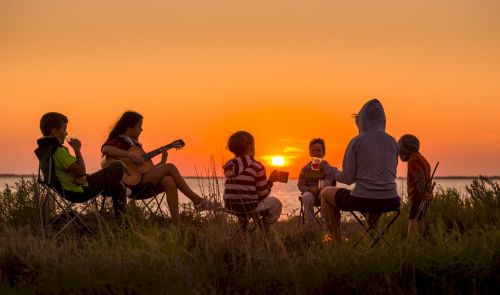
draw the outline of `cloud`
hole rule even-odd
[[[285,153],[302,153],[303,151],[303,149],[297,147],[289,146],[288,146],[283,149],[284,154]]]

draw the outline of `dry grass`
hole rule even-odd
[[[198,214],[189,207],[183,209],[181,226],[172,226],[168,219],[144,219],[140,207],[132,212],[130,230],[123,230],[110,221],[96,234],[90,235],[73,228],[56,241],[42,238],[37,223],[35,202],[28,201],[33,197],[31,181],[22,180],[15,190],[0,192],[0,266],[1,272],[0,293],[105,294],[231,294],[235,293],[252,294],[332,294],[377,294],[442,293],[452,294],[473,293],[481,294],[492,293],[499,287],[500,253],[500,229],[499,225],[500,193],[497,184],[481,178],[470,185],[466,196],[460,196],[453,190],[441,191],[432,205],[429,214],[431,229],[425,238],[418,239],[410,243],[405,243],[406,219],[404,212],[387,236],[392,247],[381,246],[373,248],[363,245],[354,250],[348,245],[323,244],[321,230],[296,229],[296,216],[278,223],[273,233],[267,238],[258,231],[246,237],[240,235],[235,221],[223,214]],[[349,232],[355,233],[355,225],[345,224]],[[18,204],[18,199],[33,205]],[[204,192],[217,195],[217,190]]]

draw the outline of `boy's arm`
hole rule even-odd
[[[332,177],[333,179],[343,183],[349,185],[354,183],[356,178],[357,156],[355,151],[356,147],[355,144],[356,142],[354,140],[349,143],[344,156],[342,167],[343,171],[339,171],[335,169]]]
[[[74,182],[77,184],[82,185],[86,183],[85,170],[85,166],[81,166],[76,157],[72,156],[69,152],[66,147],[59,147],[52,156],[54,160],[56,165],[60,167],[64,170],[71,174],[74,178]],[[79,154],[80,161],[84,159],[79,152]]]
[[[69,143],[72,148],[73,148],[75,155],[76,161],[70,165],[67,169],[67,171],[74,175],[77,178],[81,177],[86,175],[86,169],[85,164],[82,153],[81,152],[81,142],[77,139],[73,138]]]
[[[320,168],[325,174],[326,179],[333,180],[349,185],[355,182],[356,173],[357,157],[355,151],[355,142],[353,139],[348,145],[345,152],[343,163],[342,167],[343,171],[339,171],[337,168],[330,165],[325,161],[320,164]]]
[[[411,160],[409,161],[408,162],[408,172],[413,175],[413,181],[418,194],[422,199],[427,193],[427,184],[425,178],[425,170],[417,161]]]
[[[275,180],[276,176],[274,172],[270,174],[269,180],[267,180],[265,168],[261,166],[262,167],[256,174],[255,180],[256,182],[256,189],[259,200],[265,199],[270,194],[273,183],[276,179]]]

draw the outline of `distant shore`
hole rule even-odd
[[[472,176],[456,176],[450,175],[452,176],[435,176],[434,179],[471,179],[480,177],[478,175]],[[24,178],[31,177],[32,177],[36,174],[19,174],[5,173],[0,175],[1,178],[17,178],[24,177]],[[491,176],[485,175],[487,177],[491,179],[498,180],[500,180],[500,175],[495,176]],[[197,178],[197,176],[186,176],[186,178]],[[406,177],[397,177],[397,179],[406,179]],[[295,179],[297,178],[291,177],[289,178],[291,179]]]

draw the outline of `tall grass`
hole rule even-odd
[[[171,225],[168,220],[151,220],[140,214],[140,207],[134,211],[130,230],[123,230],[111,221],[95,235],[84,234],[76,230],[66,232],[59,240],[43,239],[37,227],[37,211],[32,180],[21,180],[13,190],[9,188],[0,192],[0,266],[1,272],[0,293],[105,294],[290,294],[470,294],[494,294],[500,283],[500,229],[499,225],[500,191],[497,184],[485,178],[477,178],[467,188],[464,196],[451,189],[440,189],[428,212],[429,230],[426,235],[409,243],[405,240],[408,207],[405,203],[402,215],[387,234],[391,246],[369,247],[369,242],[352,250],[350,243],[343,245],[321,243],[322,234],[320,230],[296,229],[296,215],[278,223],[269,238],[257,231],[247,236],[240,235],[236,221],[220,213],[200,215],[187,206],[182,213],[182,223],[178,226]],[[353,239],[359,227],[347,221],[343,226]]]

